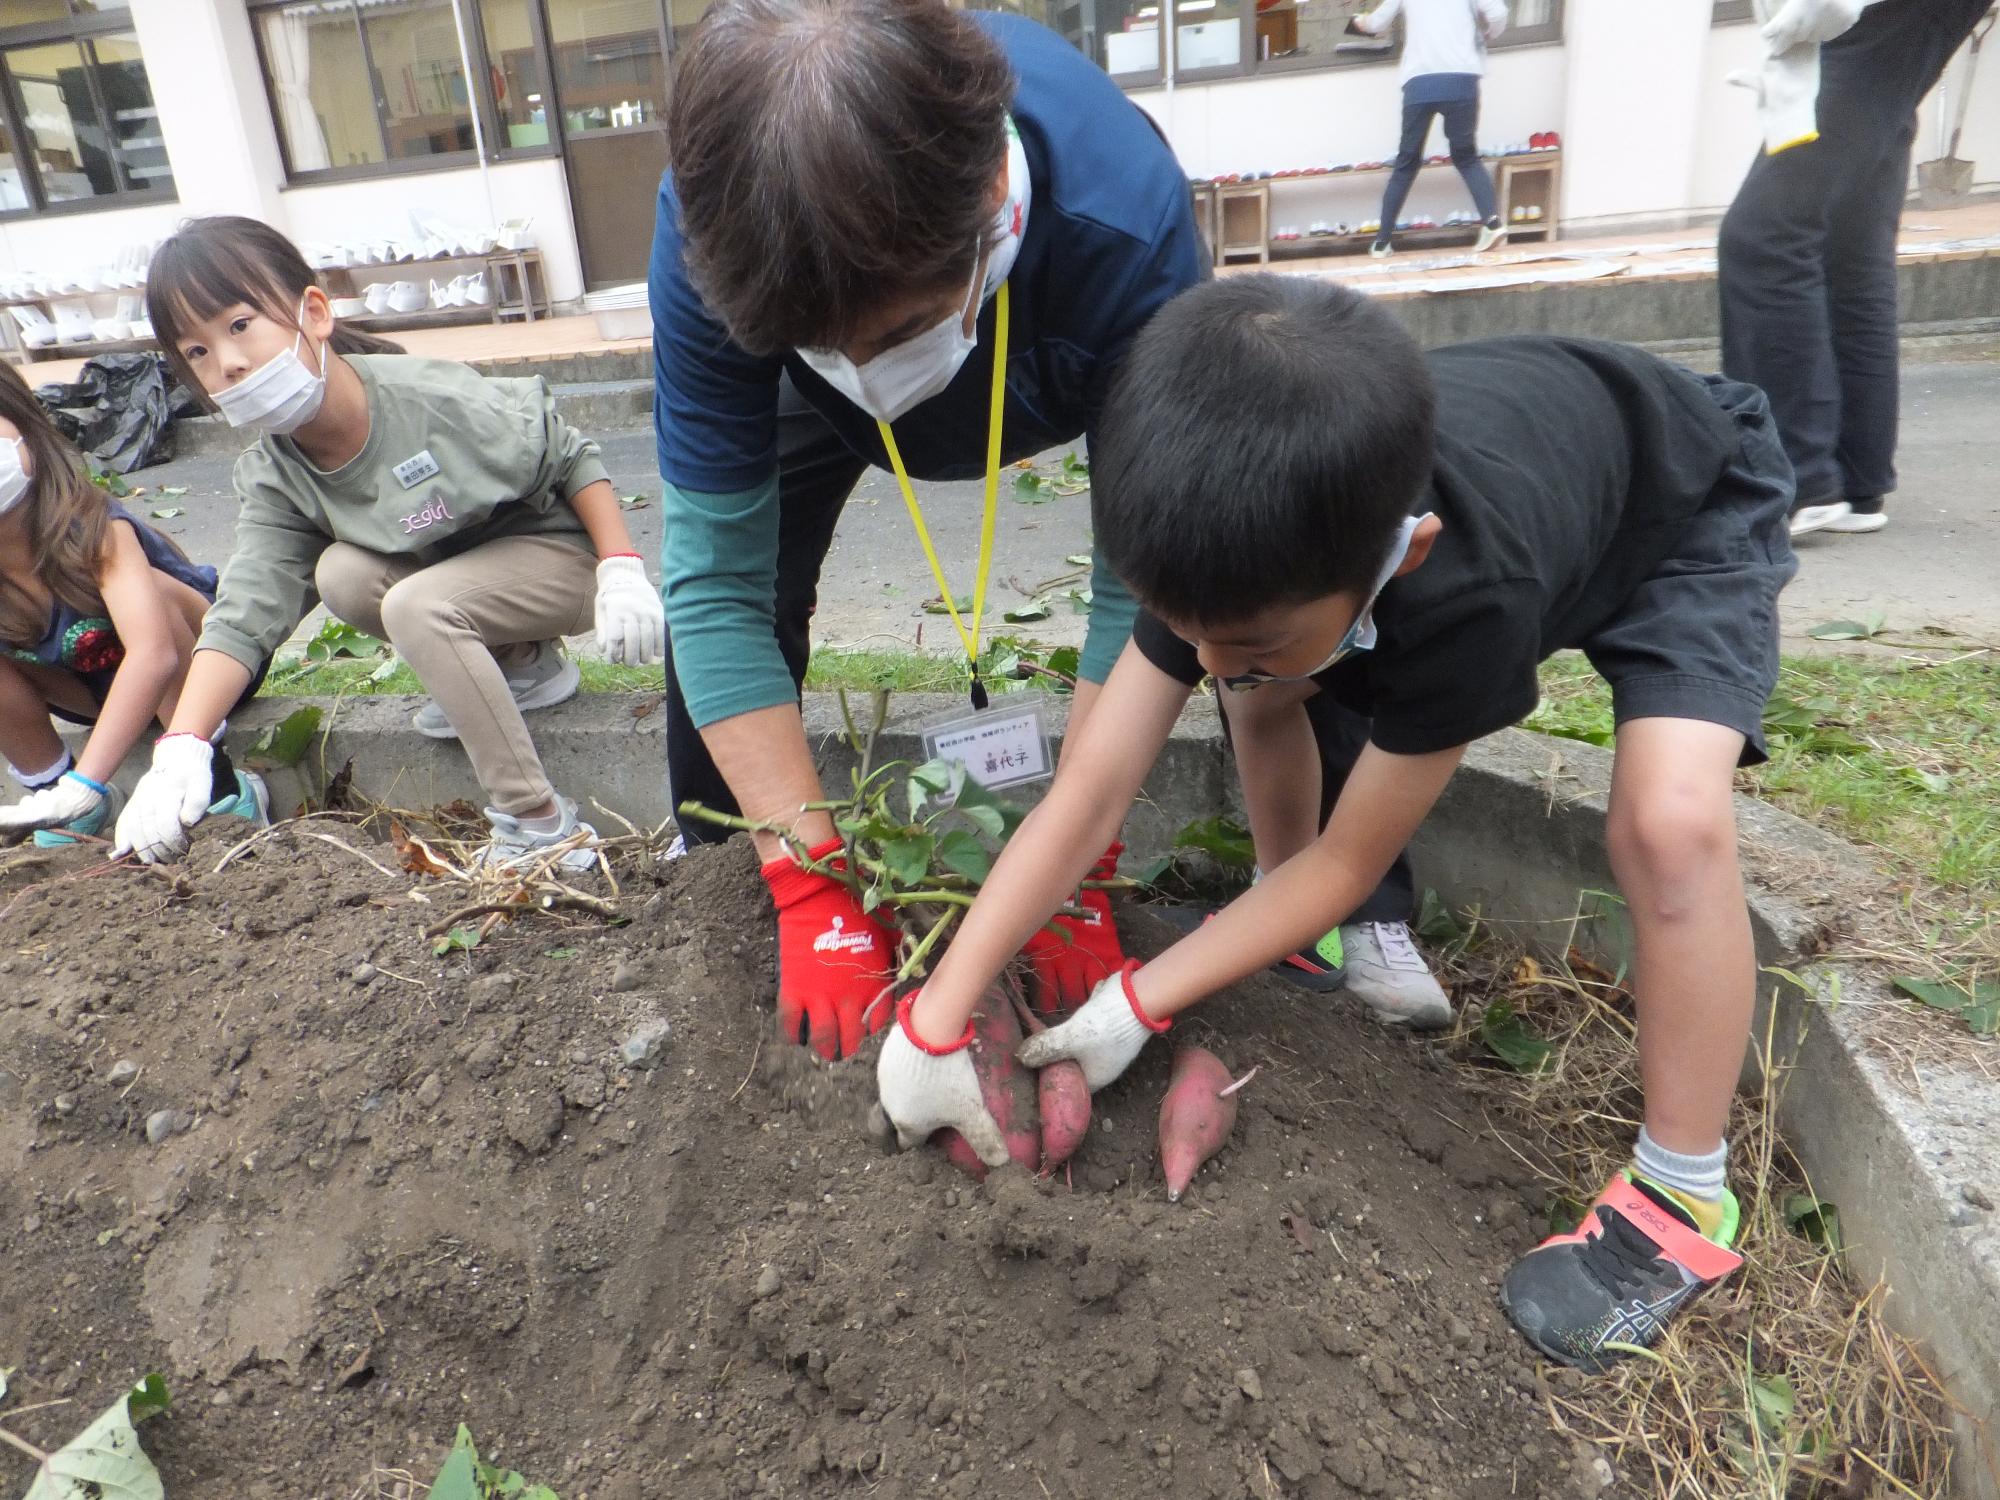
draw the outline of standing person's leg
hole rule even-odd
[[[1498,222],[1493,179],[1478,152],[1477,137],[1479,98],[1476,91],[1470,98],[1445,103],[1441,108],[1444,129],[1452,161],[1471,197],[1482,224],[1490,226]]]
[[[776,636],[795,684],[802,685],[810,654],[810,619],[816,605],[818,577],[843,505],[866,467],[785,379],[780,386],[778,415],[780,539],[776,586]],[[689,715],[676,671],[670,632],[665,659],[667,771],[673,805],[692,799],[724,812],[736,812],[739,808]],[[686,845],[718,842],[729,836],[727,830],[692,818],[680,828]]]
[[[1400,144],[1384,193],[1380,213],[1380,224],[1371,249],[1372,254],[1387,254],[1392,245],[1394,229],[1410,188],[1422,164],[1423,149],[1429,133],[1432,118],[1439,106],[1405,101],[1403,106]]]

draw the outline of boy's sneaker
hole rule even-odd
[[[588,842],[563,854],[556,864],[565,871],[580,872],[595,868],[597,861],[595,845],[597,834],[593,826],[578,820],[576,803],[558,794],[555,799],[561,816],[560,826],[552,832],[542,832],[528,828],[517,818],[490,807],[483,810],[493,830],[490,840],[474,859],[475,866],[507,867],[532,861],[580,832],[588,836]]]
[[[1483,253],[1491,249],[1509,233],[1509,226],[1496,215],[1485,222],[1480,229],[1475,247],[1475,253]]]
[[[1273,966],[1275,971],[1302,988],[1318,993],[1330,993],[1343,987],[1347,981],[1342,930],[1337,928],[1329,932],[1310,947],[1289,955]]]
[[[37,830],[33,835],[33,846],[44,849],[66,848],[77,842],[75,835],[106,837],[113,828],[125,802],[124,794],[114,784],[94,809],[60,827]]]
[[[1417,949],[1407,924],[1399,922],[1367,922],[1347,925],[1339,930],[1347,990],[1360,998],[1379,1022],[1420,1030],[1437,1030],[1451,1025],[1452,1011],[1449,999]]]
[[[270,826],[269,793],[266,784],[258,774],[240,768],[235,770],[236,792],[211,804],[208,810],[209,816],[227,815],[240,817],[258,827]]]
[[[538,643],[533,657],[521,665],[504,669],[508,686],[516,707],[523,712],[555,706],[576,695],[581,674],[576,663],[564,655],[554,640]],[[458,733],[434,699],[425,703],[413,716],[412,726],[427,737],[446,740],[458,738]]]
[[[1697,1292],[1724,1279],[1742,1264],[1742,1257],[1729,1248],[1739,1228],[1739,1210],[1734,1196],[1724,1189],[1721,1224],[1713,1239],[1700,1233],[1692,1214],[1667,1191],[1639,1179],[1628,1168],[1613,1178],[1572,1233],[1552,1236],[1516,1262],[1503,1282],[1500,1300],[1518,1329],[1542,1354],[1595,1374],[1626,1355],[1611,1344],[1649,1347],[1661,1338],[1669,1322]]]

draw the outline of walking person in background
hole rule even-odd
[[[1722,224],[1718,244],[1723,371],[1766,391],[1798,480],[1791,533],[1880,531],[1887,523],[1883,498],[1895,488],[1899,392],[1896,237],[1907,190],[1917,107],[1992,0],[1757,0],[1767,52],[1760,72],[1731,79],[1756,91],[1764,143]]]
[[[1441,117],[1451,160],[1463,180],[1482,223],[1475,252],[1490,250],[1508,231],[1498,214],[1492,177],[1479,155],[1476,138],[1486,44],[1500,35],[1507,24],[1507,0],[1386,0],[1373,11],[1350,19],[1348,30],[1375,37],[1386,33],[1399,14],[1405,18],[1405,34],[1400,71],[1403,100],[1401,140],[1381,205],[1380,224],[1369,253],[1379,259],[1393,252],[1393,234],[1409,190],[1421,166],[1433,117]]]

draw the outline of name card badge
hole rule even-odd
[[[396,465],[392,471],[406,490],[441,472],[440,466],[429,450],[425,449]]]
[[[1054,763],[1042,707],[1032,702],[1022,706],[1006,705],[934,723],[922,731],[927,758],[963,763],[970,778],[991,791],[1046,779],[1052,774]],[[1023,699],[1039,695],[1022,694]]]

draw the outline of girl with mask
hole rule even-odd
[[[175,544],[124,509],[87,478],[79,454],[63,439],[15,369],[0,369],[0,750],[26,796],[0,811],[0,845],[32,837],[42,848],[73,844],[78,836],[108,835],[124,799],[110,778],[152,721],[170,719],[182,692],[203,615],[215,595],[216,570],[192,563]],[[261,782],[217,753],[197,794],[208,811],[265,821],[266,796]],[[92,728],[81,754],[72,759],[50,717]],[[245,683],[261,682],[265,663],[261,657]]]
[[[414,726],[435,739],[459,738],[490,800],[488,859],[511,862],[593,833],[547,779],[522,715],[573,696],[579,672],[559,651],[558,637],[592,629],[609,659],[634,666],[660,659],[663,609],[632,543],[595,444],[566,424],[542,380],[487,378],[460,363],[356,351],[298,250],[278,232],[252,219],[220,217],[189,221],[152,257],[146,298],[155,330],[186,387],[203,393],[230,423],[259,434],[234,471],[241,511],[236,544],[197,642],[186,689],[118,826],[118,848],[149,862],[178,858],[203,811],[215,727],[259,660],[285,641],[318,595],[334,615],[391,643],[432,694]],[[581,869],[595,860],[588,847],[571,847],[563,863]]]

